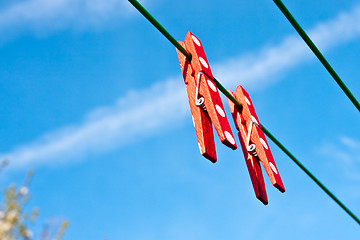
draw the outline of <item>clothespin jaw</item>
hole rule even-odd
[[[229,105],[236,127],[239,131],[239,137],[252,182],[255,192],[257,198],[265,204],[267,204],[267,199],[265,187],[260,165],[260,161],[265,169],[273,185],[281,192],[285,192],[285,189],[269,147],[255,111],[253,104],[249,95],[242,86],[238,86],[234,94],[229,91],[238,101],[243,107],[241,113],[236,107],[228,98]]]
[[[190,104],[191,111],[193,118],[201,153],[207,158],[213,162],[216,162],[216,154],[213,142],[214,142],[212,130],[210,131],[213,125],[222,143],[234,150],[237,148],[236,142],[226,116],[222,102],[216,85],[213,81],[213,76],[201,42],[197,37],[190,32],[187,33],[184,43],[179,42],[192,56],[191,62],[178,50],[178,55],[185,83],[187,84],[187,92]]]
[[[217,133],[222,143],[227,146],[234,150],[238,147],[237,146],[227,119],[221,99],[216,84],[212,80],[213,76],[202,45],[201,41],[194,35],[189,31],[186,36],[184,41],[186,49],[192,56],[191,65],[194,71],[195,77],[199,79],[199,95],[205,99],[204,104]]]
[[[201,107],[197,106],[195,101],[196,91],[196,85],[195,74],[188,60],[178,49],[177,51],[179,60],[183,75],[184,80],[186,85],[186,89],[189,101],[192,118],[196,133],[200,152],[206,158],[215,163],[217,160],[212,126],[210,118],[206,111],[203,111]],[[184,42],[178,41],[184,48],[185,46]]]

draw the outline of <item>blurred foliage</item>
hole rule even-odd
[[[17,187],[15,184],[11,185],[4,190],[4,195],[0,197],[1,200],[0,205],[0,240],[29,240],[33,239],[44,240],[60,240],[69,224],[66,220],[63,222],[57,231],[54,236],[50,236],[48,226],[43,230],[39,237],[35,238],[35,234],[31,231],[30,226],[33,226],[37,218],[39,211],[36,207],[29,212],[26,212],[25,206],[30,198],[29,185],[33,175],[33,171],[29,171],[21,187]],[[8,163],[5,159],[0,165],[0,171],[4,170]]]

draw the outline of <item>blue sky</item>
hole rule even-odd
[[[19,0],[15,1],[1,0],[0,5],[0,58],[1,100],[0,157],[10,159],[11,164],[0,180],[3,187],[12,182],[20,183],[28,169],[35,169],[35,174],[31,187],[32,199],[29,205],[40,207],[40,222],[66,218],[70,220],[70,226],[64,239],[246,239],[347,239],[359,233],[358,225],[333,202],[269,140],[270,145],[286,189],[284,195],[277,191],[265,176],[269,201],[269,206],[264,206],[255,198],[241,150],[232,151],[225,147],[216,139],[218,162],[214,165],[199,154],[180,69],[175,48],[124,0]],[[360,144],[359,113],[302,41],[271,0],[248,1],[171,1],[140,1],[164,26],[177,40],[183,40],[187,32],[191,31],[201,39],[214,75],[228,88],[233,90],[241,83],[250,94],[261,123],[358,215],[360,214]],[[356,97],[360,99],[360,71],[358,58],[360,50],[360,1],[295,1],[285,0],[285,4],[306,30]]]

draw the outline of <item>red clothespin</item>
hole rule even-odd
[[[185,83],[191,111],[201,154],[214,163],[217,161],[212,124],[213,124],[219,137],[221,142],[232,149],[235,150],[237,146],[229,124],[227,119],[221,99],[216,85],[213,81],[213,76],[203,48],[200,40],[189,31],[184,42],[178,41],[192,56],[191,62],[178,50],[178,55]]]
[[[229,91],[243,107],[241,112],[237,109],[234,103],[228,99],[228,101],[233,118],[235,122],[235,125],[239,132],[238,134],[252,183],[256,196],[264,205],[268,204],[267,196],[263,177],[260,164],[261,161],[273,185],[281,192],[286,192],[268,144],[267,142],[249,95],[242,86],[238,86],[235,92],[235,94]]]

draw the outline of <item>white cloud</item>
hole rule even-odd
[[[48,133],[33,142],[19,146],[7,153],[0,154],[0,158],[10,158],[14,167],[21,167],[29,165],[62,161],[76,155],[80,156],[95,152],[103,151],[124,145],[130,141],[142,138],[169,126],[178,121],[182,120],[188,111],[187,100],[185,93],[185,87],[181,78],[158,83],[149,89],[141,91],[130,91],[127,96],[121,97],[115,105],[94,110],[82,123]],[[284,71],[311,58],[311,52],[298,37],[291,36],[286,38],[277,46],[269,47],[257,52],[214,65],[215,74],[227,88],[231,88],[240,83],[246,83],[246,87],[254,88],[259,85],[265,85],[277,80],[274,75]],[[326,49],[360,36],[360,29],[358,25],[360,17],[360,8],[356,7],[353,11],[341,14],[338,18],[319,24],[315,28],[310,30],[311,35],[322,48]],[[63,0],[57,0],[57,5],[60,9],[70,2]],[[350,145],[355,143],[344,139],[344,144]],[[48,8],[52,9],[55,5],[49,4]],[[32,1],[37,4],[42,0]],[[37,19],[33,16],[28,17],[32,19]],[[74,1],[78,3],[85,1]],[[21,8],[15,11],[22,11]]]
[[[232,59],[215,67],[215,74],[221,81],[223,83],[230,88],[234,88],[239,83],[250,89],[259,88],[260,86],[264,87],[278,80],[270,77],[278,73],[298,64],[311,57],[312,56],[302,41],[302,40],[297,37],[291,36],[286,38],[277,46],[266,48],[257,53],[243,56],[238,58]]]
[[[337,162],[334,164],[330,164],[333,165],[338,166],[336,170],[337,174],[342,174],[339,176],[345,177],[353,181],[360,182],[360,176],[359,174],[360,170],[360,141],[352,138],[343,136],[339,140],[339,141],[335,143],[327,142],[323,144],[320,148],[320,153],[332,162]]]
[[[313,54],[300,37],[299,35],[287,37],[277,46],[266,48],[257,53],[234,58],[215,66],[215,75],[228,86],[232,88],[239,83],[243,84],[248,88],[255,88],[264,87],[279,79],[271,78],[273,75],[290,68],[308,59],[314,58]],[[352,11],[340,14],[335,18],[328,21],[317,24],[314,28],[307,31],[309,35],[322,52],[330,48],[351,40],[360,36],[360,6],[356,6]]]
[[[11,167],[20,167],[44,163],[51,164],[52,162],[63,161],[71,157],[88,153],[103,151],[130,142],[166,128],[183,119],[188,110],[186,96],[180,81],[169,80],[155,85],[149,89],[141,91],[131,91],[124,97],[120,98],[114,106],[101,108],[94,110],[83,123],[65,128],[46,134],[39,139],[31,143],[15,148],[14,151],[1,155],[0,159],[11,159]]]
[[[9,38],[21,32],[28,31],[38,34],[43,34],[65,28],[74,28],[79,29],[89,27],[95,27],[103,26],[111,20],[127,17],[134,10],[128,2],[124,0],[27,0],[25,1],[16,1],[0,10],[0,25],[1,41],[6,41],[5,37]]]
[[[351,12],[344,12],[339,14],[337,18],[331,20],[323,23],[318,24],[315,28],[309,31],[309,35],[319,48],[319,50],[334,46],[347,41],[355,37],[360,35],[360,24],[356,24],[360,22],[360,6],[356,6]]]

